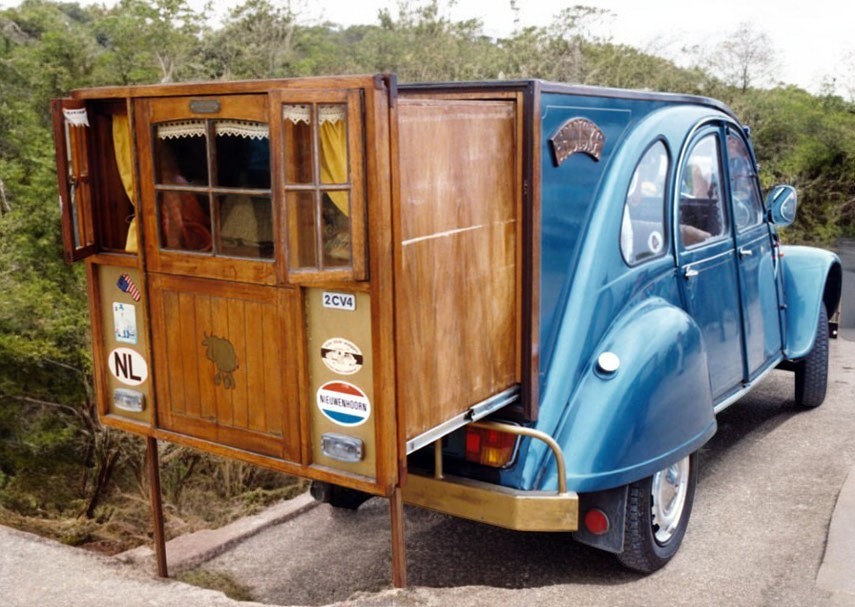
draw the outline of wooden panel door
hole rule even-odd
[[[296,290],[162,275],[151,275],[151,311],[159,409],[159,427],[226,445],[293,461],[300,459],[296,331],[293,325],[299,305],[299,295]]]
[[[521,188],[517,100],[446,99],[401,99],[399,104],[401,207],[401,262],[396,284],[396,327],[399,397],[406,412],[406,435],[409,440],[463,412],[470,406],[520,382],[520,222]]]

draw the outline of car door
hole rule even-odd
[[[744,349],[737,262],[722,163],[722,129],[711,125],[698,130],[690,140],[684,152],[677,177],[677,203],[675,229],[680,280],[685,308],[698,324],[703,335],[708,357],[711,389],[714,402],[719,402],[741,387],[744,376]]]
[[[768,223],[764,219],[764,211],[753,156],[741,130],[729,126],[726,131],[726,146],[729,196],[731,200],[732,215],[734,219],[736,254],[739,277],[745,350],[746,378],[751,380],[780,358],[781,346],[781,331],[778,312],[778,296],[776,286],[776,254]]]

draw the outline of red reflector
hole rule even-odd
[[[474,428],[470,426],[466,430],[466,457],[467,461],[498,468],[507,465],[513,456],[516,439],[516,435],[490,429]]]
[[[609,520],[606,514],[601,510],[595,508],[590,510],[586,513],[584,521],[586,529],[593,535],[602,535],[608,532],[609,528]]]

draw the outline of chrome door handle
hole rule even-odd
[[[686,279],[690,279],[699,275],[698,271],[690,267],[686,267],[684,271],[684,276]]]
[[[742,247],[740,247],[738,251],[738,252],[740,259],[745,257],[749,257],[753,255],[753,250]]]

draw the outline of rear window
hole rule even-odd
[[[630,266],[662,255],[665,250],[665,225],[664,227],[666,181],[670,163],[667,149],[662,141],[658,141],[647,150],[640,160],[633,174],[625,201],[622,223],[620,242],[622,256]]]

